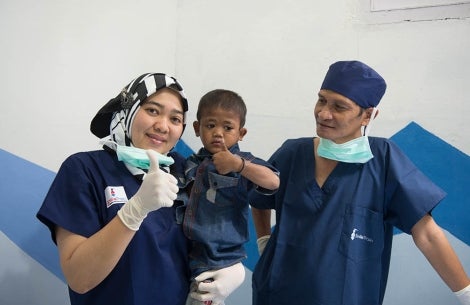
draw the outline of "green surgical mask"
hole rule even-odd
[[[365,128],[363,136],[357,138],[342,144],[337,144],[330,140],[326,139],[320,138],[319,144],[317,150],[318,155],[328,159],[349,163],[365,163],[373,158],[368,139],[368,135],[371,129],[372,123],[374,121],[377,111],[378,111],[376,107],[374,107],[370,119],[369,124]]]
[[[119,160],[129,165],[143,169],[150,169],[150,161],[148,156],[146,150],[134,147],[124,146],[120,145],[116,145],[116,152]],[[158,155],[159,165],[168,166],[174,163],[173,158],[164,155],[157,152]]]
[[[365,163],[370,160],[373,156],[371,152],[370,147],[367,136],[363,136],[341,144],[337,144],[330,140],[326,139],[320,138],[319,144],[317,150],[318,155],[325,158],[342,162],[351,163]]]

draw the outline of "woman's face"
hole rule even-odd
[[[181,136],[183,131],[183,122],[184,114],[180,95],[176,92],[167,88],[163,88],[147,98],[136,113],[132,126],[131,138],[134,146],[143,149],[152,149],[160,153],[165,154],[169,152],[174,147]]]
[[[320,90],[318,96],[318,100],[315,106],[314,113],[316,121],[317,135],[322,138],[330,140],[338,144],[341,144],[359,137],[361,136],[361,126],[366,126],[369,122],[370,113],[372,108],[370,108],[364,111],[355,103],[348,98],[344,96],[329,90]]]

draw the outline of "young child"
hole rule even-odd
[[[217,270],[239,263],[242,268],[241,262],[246,256],[244,245],[248,240],[248,218],[249,212],[248,193],[253,189],[264,194],[275,194],[279,185],[279,172],[273,166],[247,152],[240,151],[238,141],[242,140],[248,131],[244,127],[247,110],[243,100],[236,92],[220,89],[209,92],[202,97],[198,106],[197,119],[193,124],[196,136],[201,138],[203,146],[199,151],[188,158],[186,165],[186,177],[190,194],[184,217],[183,228],[186,235],[192,242],[190,257],[190,265],[193,282],[191,286],[191,291],[196,291],[204,282],[209,281],[217,276]],[[210,301],[210,298],[198,301],[188,297],[187,304],[201,304],[201,301]]]

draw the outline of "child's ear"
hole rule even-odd
[[[245,128],[241,128],[240,130],[239,141],[242,141],[244,136],[247,134],[247,129]]]
[[[199,135],[199,129],[200,125],[198,121],[194,121],[193,123],[193,127],[195,132],[196,137],[199,137],[200,133]]]

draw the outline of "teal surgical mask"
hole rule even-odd
[[[119,160],[129,165],[143,169],[150,169],[150,161],[148,156],[145,150],[140,148],[118,145],[116,143],[116,152]],[[158,155],[159,165],[168,166],[174,163],[173,158],[163,155],[157,152]]]
[[[372,123],[374,119],[377,112],[377,108],[374,108],[372,112],[369,124],[365,127],[364,136],[357,138],[342,144],[337,144],[330,140],[326,139],[320,138],[319,144],[317,150],[317,154],[322,157],[333,160],[349,163],[365,163],[373,158],[368,139],[368,135],[370,131]]]
[[[373,156],[371,152],[367,136],[363,136],[341,144],[337,144],[330,140],[326,139],[320,138],[319,144],[317,150],[318,155],[325,158],[342,162],[351,163],[365,163],[370,160]]]

